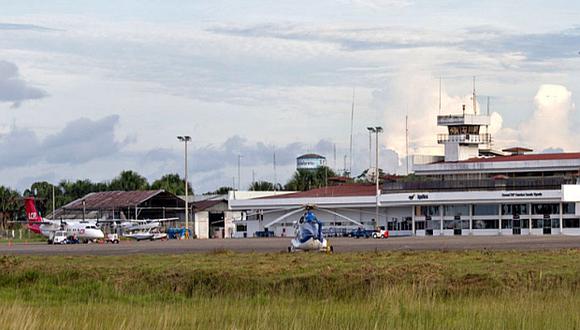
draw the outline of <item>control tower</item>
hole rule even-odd
[[[438,134],[437,142],[445,146],[445,162],[452,162],[464,160],[479,156],[480,145],[485,145],[487,149],[492,144],[491,135],[487,133],[480,133],[482,126],[487,127],[490,123],[490,116],[486,115],[469,114],[465,114],[465,106],[463,106],[463,115],[439,115],[437,118],[438,126],[448,126],[448,134]]]

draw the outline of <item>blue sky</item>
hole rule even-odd
[[[343,168],[343,156],[347,153],[350,110],[353,87],[356,95],[354,173],[360,172],[368,165],[367,125],[384,125],[382,167],[391,172],[403,172],[404,114],[410,115],[411,153],[439,153],[435,140],[439,80],[442,76],[444,112],[458,112],[462,103],[470,104],[471,78],[476,75],[481,108],[490,96],[497,148],[518,144],[533,147],[536,151],[551,150],[575,151],[579,118],[576,106],[580,89],[580,4],[572,1],[520,1],[504,2],[380,0],[270,2],[266,1],[125,1],[3,1],[0,13],[0,153],[0,183],[22,189],[34,181],[88,178],[97,181],[109,179],[123,169],[134,169],[153,180],[166,172],[182,172],[181,147],[174,136],[187,133],[193,137],[191,160],[193,184],[201,192],[230,184],[237,173],[237,154],[243,154],[242,187],[249,185],[253,170],[257,179],[273,180],[272,153],[276,151],[278,159],[278,178],[284,183],[294,170],[294,158],[303,152],[318,152],[327,156],[331,165]],[[335,144],[337,151],[336,166],[332,152]]]

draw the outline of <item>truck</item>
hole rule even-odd
[[[51,232],[49,236],[49,243],[52,244],[67,244],[68,242],[67,232],[62,230],[58,230],[58,231]]]

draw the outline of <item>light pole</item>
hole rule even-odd
[[[238,154],[238,161],[237,165],[238,175],[238,191],[241,190],[241,158],[244,157],[240,154]]]
[[[185,143],[184,144],[185,172],[184,176],[185,186],[185,228],[186,230],[185,235],[188,240],[189,237],[189,218],[188,195],[188,166],[187,147],[187,143],[192,140],[190,136],[177,136],[178,140]]]
[[[372,127],[367,127],[367,129],[369,132],[369,170],[371,169],[372,165],[372,133],[374,132],[374,128]]]
[[[376,194],[376,216],[375,220],[378,225],[379,222],[379,199],[380,195],[379,190],[379,168],[378,164],[379,160],[379,142],[378,135],[383,132],[383,128],[379,126],[375,126],[377,127],[367,127],[370,133],[375,133],[376,137],[375,156],[376,157],[375,162],[375,172]]]

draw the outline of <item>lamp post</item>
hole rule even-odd
[[[379,126],[375,126],[377,127],[367,127],[368,131],[369,129],[369,134],[371,133],[375,133],[376,137],[375,156],[375,173],[376,195],[376,218],[375,218],[377,225],[379,222],[379,195],[380,197],[379,188],[379,168],[378,164],[379,158],[379,138],[378,140],[379,133],[383,133],[383,128]]]
[[[238,169],[238,191],[241,190],[241,159],[244,157],[240,154],[238,154],[237,171]]]
[[[186,233],[185,233],[187,240],[189,237],[189,218],[188,195],[188,166],[187,147],[187,143],[192,140],[190,136],[179,136],[177,137],[179,141],[184,142],[184,154],[185,162],[184,160],[185,170],[184,178],[185,184],[185,225]]]

